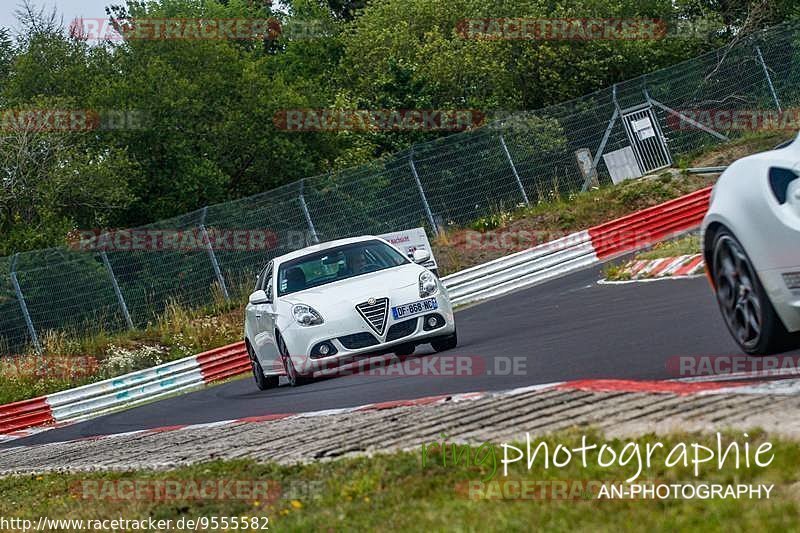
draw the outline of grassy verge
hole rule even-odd
[[[447,231],[440,236],[431,244],[443,275],[527,248],[531,245],[549,241],[575,231],[579,231],[670,200],[713,184],[717,177],[705,175],[689,175],[666,173],[656,178],[624,182],[615,186],[606,186],[562,199],[504,212],[500,211],[476,221],[471,228]],[[536,240],[522,239],[516,236],[532,236]]]
[[[353,531],[528,531],[532,530],[579,531],[788,531],[800,529],[798,494],[800,443],[768,438],[759,432],[751,432],[748,439],[739,434],[724,435],[723,440],[749,441],[753,451],[762,441],[772,442],[774,458],[768,467],[736,468],[730,457],[719,470],[716,461],[702,465],[696,478],[690,466],[665,467],[663,455],[656,454],[651,469],[645,468],[638,480],[664,483],[775,484],[769,499],[735,499],[597,500],[594,494],[576,500],[556,499],[513,501],[470,498],[461,487],[490,477],[490,461],[442,467],[441,456],[432,451],[424,468],[419,451],[287,466],[246,461],[216,462],[162,472],[62,474],[0,478],[0,516],[36,520],[41,516],[62,519],[144,518],[167,519],[234,516],[269,517],[271,530],[284,531],[338,530]],[[284,494],[277,499],[195,500],[154,501],[146,497],[138,499],[129,496],[116,501],[105,498],[84,499],[104,493],[99,487],[122,487],[118,485],[94,485],[90,483],[123,480],[149,483],[159,479],[194,484],[211,481],[258,481],[283,488]],[[584,468],[577,453],[566,467],[544,469],[539,458],[529,471],[524,460],[511,466],[507,479],[499,468],[493,480],[482,486],[479,493],[505,479],[620,482],[636,473],[636,460],[625,466],[598,467],[596,452],[588,452],[588,468]],[[658,438],[650,435],[623,442],[587,433],[587,443],[606,443],[619,452],[627,442],[637,442],[644,451],[646,443],[662,442],[666,451],[683,442],[690,449],[693,441],[716,450],[715,437],[679,434]],[[545,438],[552,451],[558,443],[571,448],[579,446],[580,436],[570,431]],[[497,447],[498,461],[503,452]]]
[[[777,145],[796,136],[797,131],[766,131],[764,132],[747,132],[740,137],[729,142],[712,147],[704,147],[678,158],[676,165],[680,168],[726,166],[737,160],[748,155],[773,149]]]
[[[100,333],[84,337],[73,337],[63,332],[48,332],[42,339],[43,351],[41,355],[30,353],[15,357],[0,357],[0,405],[31,398],[114,377],[192,355],[216,347],[239,341],[242,335],[243,305],[216,301],[203,309],[190,309],[174,302],[169,304],[162,315],[144,329],[113,333]]]
[[[661,242],[656,244],[650,249],[636,254],[635,259],[648,260],[685,255],[693,255],[701,252],[700,236],[696,234],[691,234],[679,238]]]

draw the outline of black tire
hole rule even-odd
[[[711,273],[716,290],[716,298],[726,326],[736,342],[745,353],[752,355],[766,355],[788,350],[791,337],[771,304],[750,260],[740,243],[732,233],[726,229],[721,229],[715,235],[713,240]]]
[[[408,343],[410,344],[403,344],[396,346],[394,350],[394,354],[399,357],[403,357],[412,355],[416,349],[416,345]]]
[[[279,379],[278,376],[266,376],[263,371],[263,369],[255,355],[249,341],[246,345],[251,364],[253,375],[257,386],[259,390],[266,390],[277,387],[279,383]]]
[[[276,332],[276,338],[281,358],[285,371],[290,386],[294,387],[303,385],[311,382],[314,378],[299,373],[294,365],[283,340],[280,334]]]
[[[457,333],[455,330],[452,335],[432,340],[431,343],[432,348],[437,352],[445,351],[452,349],[456,347],[458,343],[457,337]]]

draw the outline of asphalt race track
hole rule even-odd
[[[350,375],[324,379],[295,389],[285,385],[269,391],[259,392],[249,377],[6,443],[4,447],[63,441],[92,436],[175,425],[203,423],[269,414],[306,412],[451,393],[508,389],[527,385],[586,378],[662,379],[678,377],[666,370],[669,357],[692,355],[728,355],[741,353],[727,333],[705,278],[619,285],[598,285],[599,268],[587,270],[457,312],[459,347],[446,355],[473,356],[475,370],[467,376]],[[509,358],[524,358],[522,372],[501,372],[508,367]],[[418,348],[414,358],[432,353],[428,346]]]

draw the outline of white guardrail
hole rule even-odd
[[[599,262],[588,231],[581,231],[556,240],[473,267],[458,272],[441,278],[454,305],[462,305],[496,297],[562,276],[570,272],[579,270]]]
[[[0,406],[0,434],[16,432],[29,427],[58,423],[69,423],[91,418],[117,410],[152,401],[215,381],[238,375],[249,370],[250,365],[246,350],[242,341],[206,352],[121,376],[26,401]]]

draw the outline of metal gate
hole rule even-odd
[[[647,174],[656,170],[670,166],[672,162],[666,142],[651,105],[646,104],[622,112],[622,120],[624,127],[642,174]]]

